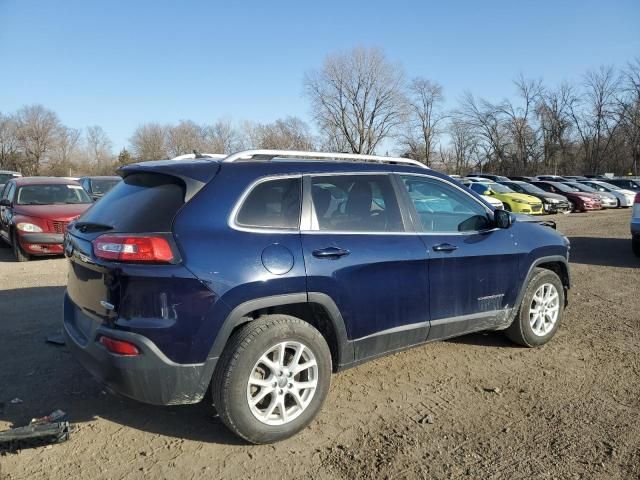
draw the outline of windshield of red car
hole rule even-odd
[[[91,199],[85,190],[80,185],[58,184],[40,184],[36,185],[29,185],[23,186],[18,189],[17,200],[17,205],[42,205],[65,204],[83,204],[92,203]]]

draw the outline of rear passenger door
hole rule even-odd
[[[348,337],[353,342],[356,361],[425,341],[428,330],[428,267],[426,250],[417,235],[408,228],[410,220],[402,213],[392,177],[385,173],[349,174],[338,174],[305,176],[304,184],[303,221],[301,231],[309,295],[327,295],[335,302],[344,320]]]
[[[493,327],[501,324],[512,309],[518,292],[518,264],[522,255],[511,229],[494,229],[491,211],[471,194],[456,186],[439,178],[420,175],[400,175],[401,181],[405,188],[409,203],[413,208],[414,223],[429,257],[429,297],[431,324],[429,340],[454,336],[463,333]]]

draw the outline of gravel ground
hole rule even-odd
[[[628,226],[630,210],[617,210],[554,217],[560,230],[571,239],[573,287],[568,310],[556,338],[538,350],[514,347],[498,333],[482,333],[424,346],[384,358],[335,375],[324,409],[311,426],[295,437],[275,445],[251,446],[241,443],[218,422],[207,405],[163,408],[148,406],[106,394],[73,359],[65,348],[43,343],[45,337],[59,328],[66,271],[64,259],[39,260],[24,264],[13,263],[9,249],[0,248],[0,429],[26,424],[31,417],[44,415],[59,408],[67,412],[74,429],[69,442],[0,455],[0,480],[90,478],[132,479],[137,478],[171,479],[210,478],[486,478],[640,478],[640,261],[631,254]],[[23,403],[9,403],[17,396]]]

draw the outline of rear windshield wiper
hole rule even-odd
[[[115,227],[109,225],[91,222],[77,222],[73,225],[76,229],[84,233],[89,232],[95,232],[111,230]]]

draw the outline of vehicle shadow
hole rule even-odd
[[[215,411],[207,399],[196,405],[162,407],[143,404],[108,393],[72,356],[65,346],[46,343],[46,337],[61,332],[63,286],[0,290],[0,337],[3,343],[0,351],[0,420],[17,427],[27,425],[32,418],[43,416],[60,409],[67,413],[67,419],[73,424],[89,423],[101,418],[125,426],[171,437],[212,443],[233,444],[244,444],[242,440],[230,433],[215,415]],[[90,434],[91,429],[82,429],[80,435]]]
[[[640,265],[640,259],[634,256],[631,247],[631,240],[622,238],[575,237],[568,237],[571,243],[570,258],[571,263],[602,266],[609,266],[625,268],[638,268]]]
[[[488,347],[515,348],[522,348],[511,341],[501,332],[497,331],[482,331],[448,339],[447,342],[452,343]]]
[[[13,252],[12,248],[5,243],[0,239],[0,264],[5,262],[9,263],[16,262]],[[34,256],[30,257],[30,261],[41,261],[49,259],[54,259],[63,258],[60,254],[55,256]]]

